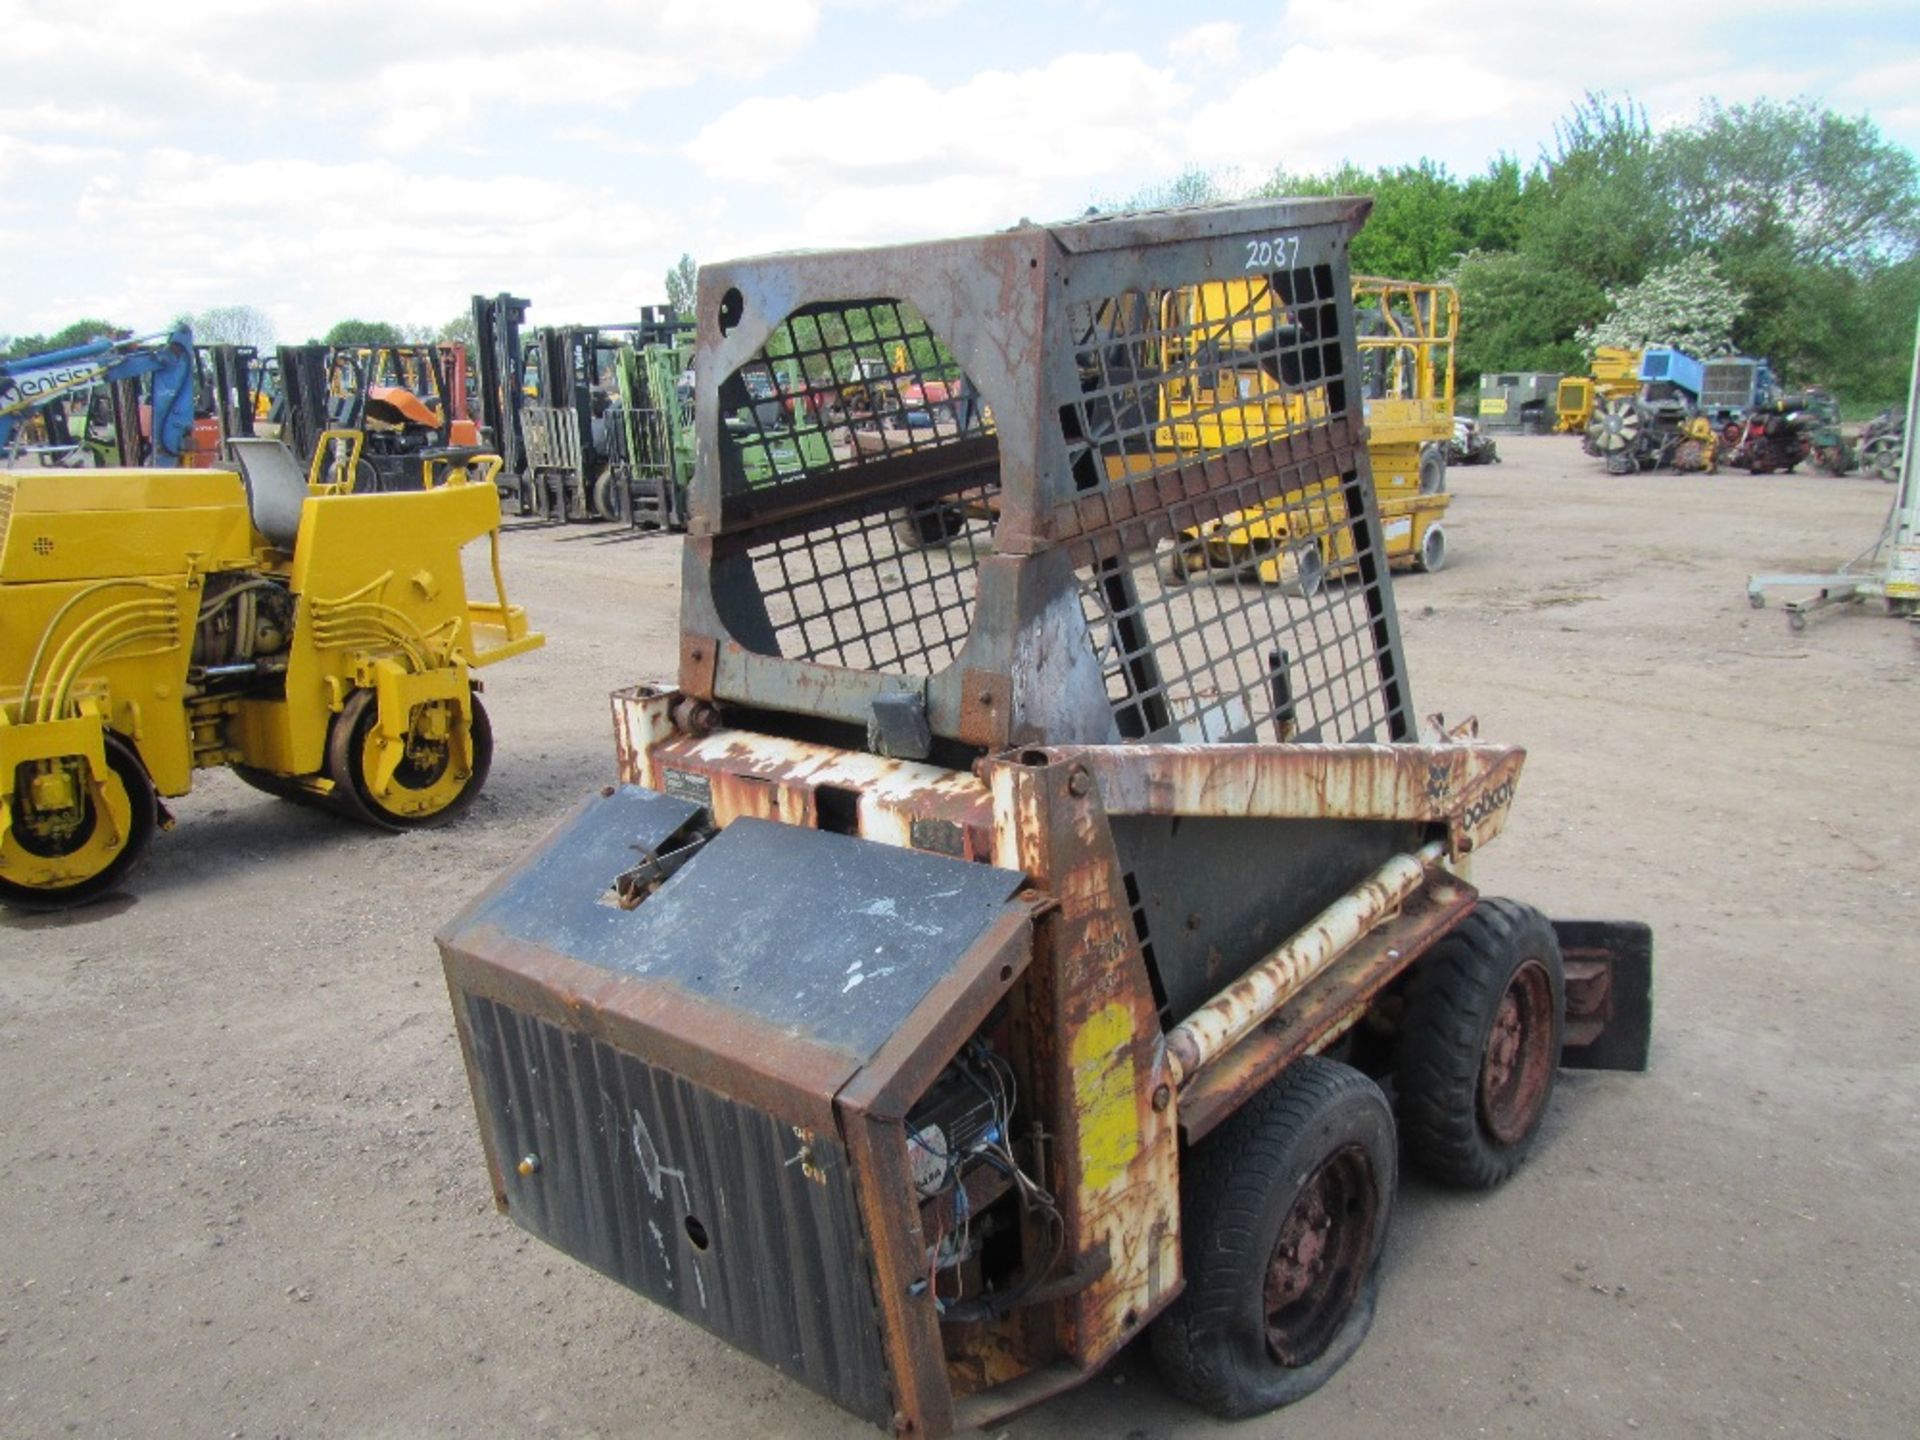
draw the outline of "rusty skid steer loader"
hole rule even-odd
[[[1310,1393],[1356,1350],[1368,1327],[1400,1159],[1467,1188],[1504,1180],[1533,1146],[1558,1065],[1645,1066],[1652,956],[1644,926],[1562,922],[1474,891],[1462,862],[1501,831],[1525,756],[1518,747],[1417,729],[1361,419],[1346,251],[1367,202],[1338,199],[1185,210],[868,251],[783,256],[703,268],[699,293],[699,462],[686,549],[679,682],[614,696],[619,774],[439,936],[498,1206],[527,1230],[894,1433],[935,1436],[989,1421],[1082,1381],[1143,1332],[1171,1388],[1221,1416],[1251,1415]],[[1158,568],[1182,533],[1253,507],[1324,505],[1329,486],[1352,571],[1306,597],[1221,569],[1163,589]],[[749,472],[744,372],[811,387],[857,371],[868,351],[927,374],[960,372],[980,408],[966,423],[915,418],[928,389],[899,365],[859,412],[811,412],[813,462]],[[1175,363],[1286,376],[1269,428],[1161,424]],[[1238,353],[1161,335],[1171,292],[1246,273]]]

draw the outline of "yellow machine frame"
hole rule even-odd
[[[1639,369],[1642,351],[1623,347],[1601,346],[1595,349],[1590,377],[1568,376],[1561,380],[1556,396],[1556,433],[1585,434],[1598,401],[1637,394],[1640,388]]]
[[[1435,570],[1444,562],[1445,446],[1451,438],[1455,392],[1454,350],[1458,331],[1458,293],[1449,285],[1356,276],[1352,282],[1356,313],[1377,316],[1377,330],[1357,334],[1369,432],[1369,448],[1389,564]],[[1262,581],[1312,590],[1323,575],[1348,569],[1356,559],[1337,475],[1290,501],[1239,512],[1184,533],[1164,571],[1176,583],[1200,568],[1241,566],[1248,555],[1259,556],[1252,569]],[[1235,390],[1209,389],[1185,365],[1183,342],[1169,340],[1165,367],[1175,376],[1164,388],[1160,443],[1177,450],[1212,450],[1299,428],[1325,413],[1325,391],[1287,392],[1270,376],[1255,368],[1217,371]],[[1244,349],[1255,341],[1248,317],[1272,312],[1264,278],[1212,282],[1171,293],[1164,302],[1163,331]],[[1316,554],[1302,556],[1307,540]]]
[[[143,816],[167,822],[154,797],[186,794],[195,769],[229,764],[274,793],[334,800],[355,816],[393,829],[432,821],[459,808],[484,777],[489,737],[472,672],[543,644],[521,607],[507,603],[500,566],[497,456],[428,476],[422,491],[347,497],[320,480],[324,439],[298,503],[297,533],[277,544],[257,527],[242,475],[234,470],[0,471],[0,899],[59,901],[78,898],[125,869],[143,843]],[[460,555],[466,543],[488,536],[495,600],[468,601]]]

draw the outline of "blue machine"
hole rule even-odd
[[[0,363],[0,451],[11,445],[18,426],[36,409],[91,386],[151,376],[153,466],[176,467],[190,434],[194,416],[194,350],[191,330],[184,325],[172,331],[118,341],[104,340]]]
[[[1696,400],[1701,392],[1704,377],[1702,363],[1681,351],[1668,347],[1648,347],[1642,354],[1639,371],[1639,378],[1643,384],[1670,383]]]
[[[1655,346],[1644,350],[1638,374],[1643,385],[1668,384],[1715,421],[1736,417],[1763,406],[1772,399],[1774,387],[1770,365],[1766,360],[1740,356],[1717,358],[1702,362],[1677,349]],[[1676,398],[1670,390],[1657,398]]]

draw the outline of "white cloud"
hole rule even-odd
[[[988,71],[944,90],[917,76],[892,73],[822,97],[760,97],[742,103],[701,129],[684,153],[716,184],[771,184],[804,207],[799,244],[837,243],[836,237],[880,238],[1000,225],[1045,196],[1048,185],[1159,171],[1180,163],[1180,116],[1192,88],[1173,73],[1129,53],[1073,54],[1026,72]]]
[[[470,122],[479,110],[534,105],[623,106],[644,95],[714,77],[750,82],[810,43],[821,19],[818,0],[656,0],[646,5],[607,0],[564,7],[457,0],[340,0],[318,7],[290,7],[253,0],[97,0],[83,10],[9,18],[10,99],[27,98],[33,108],[66,109],[68,96],[113,95],[119,107],[164,124],[197,117],[255,128],[267,117],[301,120],[359,114],[382,149],[397,151],[433,144]],[[89,106],[95,128],[117,126],[116,114]]]
[[[1239,163],[1261,172],[1283,167],[1296,172],[1329,168],[1348,156],[1357,141],[1386,135],[1417,158],[1418,147],[1405,145],[1408,136],[1423,136],[1434,125],[1482,120],[1509,111],[1530,89],[1526,82],[1506,79],[1467,61],[1449,62],[1447,85],[1434,84],[1435,64],[1426,53],[1377,54],[1349,45],[1323,47],[1304,45],[1289,48],[1274,65],[1244,81],[1220,99],[1195,111],[1187,130],[1191,156],[1206,168]]]
[[[349,315],[411,323],[438,323],[463,310],[472,292],[508,288],[534,296],[548,319],[627,312],[655,293],[683,235],[687,216],[673,206],[648,206],[601,187],[509,174],[490,182],[484,212],[475,207],[475,187],[460,178],[414,170],[385,158],[346,162],[231,162],[177,148],[115,159],[79,188],[68,217],[41,217],[41,242],[65,246],[80,263],[72,280],[10,297],[0,328],[19,332],[52,329],[78,313],[107,314],[141,326],[216,304],[253,303],[272,313],[286,339],[304,338]],[[625,292],[609,291],[610,277],[632,274],[642,260],[654,277]],[[217,224],[207,214],[207,196],[222,196]]]
[[[1658,125],[1692,119],[1706,94],[1736,102],[1807,94],[1847,115],[1868,110],[1890,140],[1920,142],[1920,25],[1909,1],[1839,0],[1816,12],[1799,0],[1697,0],[1686,6],[1541,7],[1536,0],[1380,0],[1359,12],[1343,0],[1168,7],[1149,0],[1054,0],[991,9],[944,0],[568,0],[347,0],[302,8],[251,0],[93,0],[83,9],[5,0],[10,84],[0,103],[0,169],[11,203],[0,223],[0,331],[48,330],[88,311],[149,328],[181,310],[234,302],[262,305],[297,339],[350,314],[421,324],[449,319],[476,289],[532,295],[538,321],[617,317],[659,296],[672,260],[967,232],[1076,214],[1095,197],[1129,194],[1193,166],[1221,175],[1436,159],[1465,174],[1503,149],[1529,162],[1587,90],[1634,96]]]
[[[1197,62],[1217,61],[1222,58],[1235,55],[1239,49],[1243,27],[1237,22],[1220,21],[1203,24],[1175,37],[1168,45],[1169,53],[1179,60]]]

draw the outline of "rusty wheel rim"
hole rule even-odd
[[[1500,1145],[1512,1145],[1525,1137],[1538,1120],[1548,1093],[1554,1064],[1552,987],[1546,967],[1537,959],[1528,959],[1514,972],[1496,1008],[1483,1057],[1479,1089],[1480,1119],[1491,1137]]]
[[[1319,1357],[1334,1339],[1364,1283],[1379,1206],[1372,1164],[1363,1146],[1350,1144],[1331,1154],[1305,1182],[1283,1221],[1266,1270],[1263,1292],[1264,1331],[1268,1350],[1275,1362],[1288,1367],[1304,1366]]]

